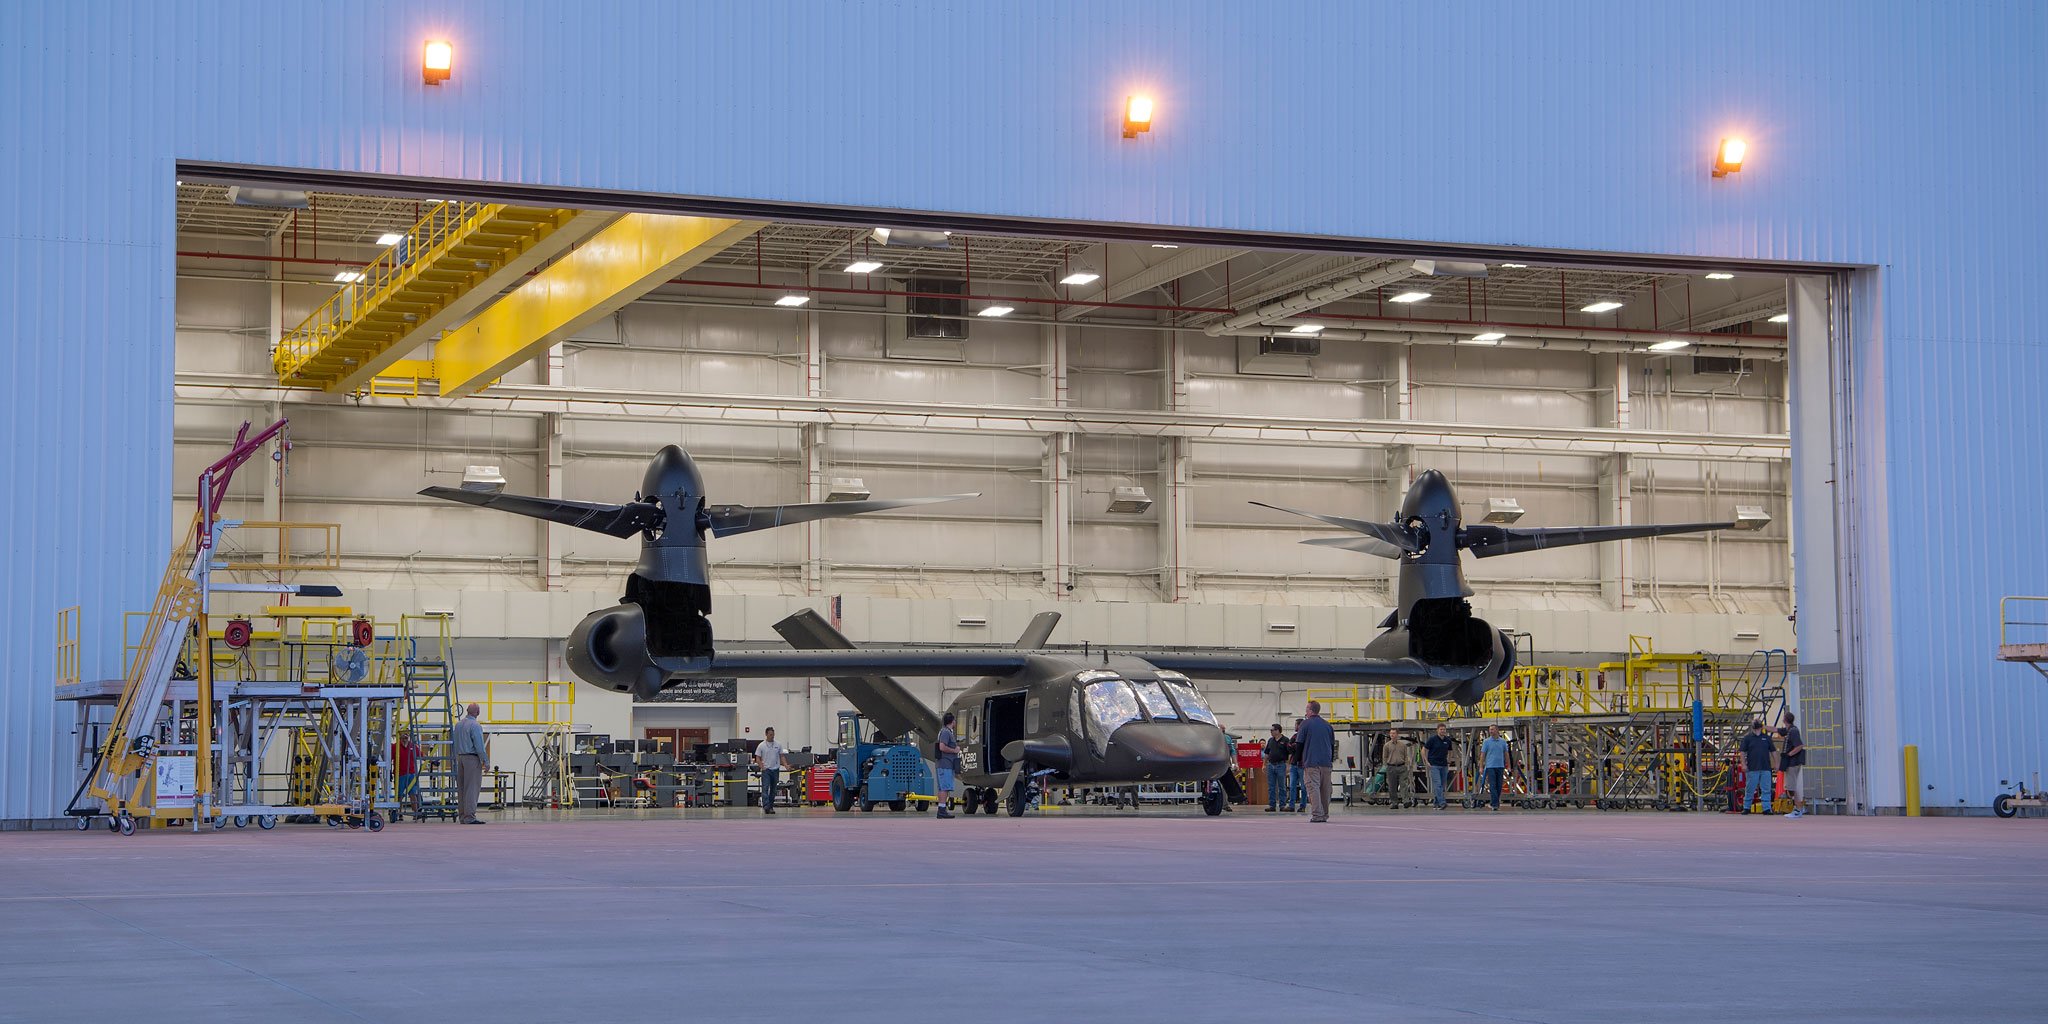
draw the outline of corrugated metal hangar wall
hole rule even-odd
[[[0,819],[48,816],[60,801],[69,733],[49,695],[55,609],[84,604],[88,636],[118,636],[118,609],[144,605],[165,551],[170,510],[174,172],[180,161],[1177,228],[1837,265],[1837,449],[1798,440],[1798,523],[1833,526],[1840,557],[1799,567],[1802,652],[1810,672],[1832,647],[1832,570],[1841,565],[1842,661],[1857,692],[1869,805],[1900,804],[1899,747],[1917,743],[1930,805],[1983,804],[2000,775],[2039,766],[2048,690],[2026,669],[1992,663],[2000,595],[2040,591],[2048,557],[2012,530],[2048,497],[2022,446],[2048,358],[2031,331],[2048,299],[2029,279],[2044,218],[2041,135],[2012,129],[2000,112],[2041,108],[2048,77],[2035,55],[2048,12],[2023,6],[1928,9],[1913,3],[1781,5],[1732,1],[1702,8],[1608,3],[1482,8],[1196,3],[1029,6],[895,3],[560,6],[482,3],[8,5],[0,13],[0,312],[12,379],[5,519],[15,536],[0,553],[9,641],[0,655]],[[1118,103],[1134,88],[1159,97],[1158,126],[1137,145],[1117,137]],[[430,35],[459,41],[458,73],[447,86],[421,87],[418,45]],[[1704,171],[1715,138],[1737,131],[1754,147],[1742,174],[1714,181]],[[106,675],[119,654],[104,643],[88,648],[86,672]],[[1810,374],[1796,394],[1826,399]]]

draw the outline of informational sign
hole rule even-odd
[[[737,702],[737,679],[729,677],[708,677],[672,680],[667,687],[654,696],[649,703],[694,703],[717,704]]]
[[[188,755],[166,755],[155,758],[155,800],[157,809],[188,808],[194,807],[195,791],[195,757]]]

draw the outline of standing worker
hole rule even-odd
[[[458,822],[465,824],[478,824],[487,823],[476,816],[482,774],[486,761],[486,741],[478,719],[481,707],[475,703],[469,703],[463,718],[458,721],[453,731],[453,746],[456,762],[459,803]]]
[[[1304,786],[1304,775],[1301,759],[1302,743],[1301,732],[1304,719],[1298,718],[1294,720],[1294,730],[1289,739],[1289,781],[1287,810],[1298,812],[1308,809]]]
[[[1508,742],[1502,737],[1499,725],[1491,725],[1481,747],[1484,779],[1492,812],[1499,812],[1508,748]]]
[[[775,796],[784,762],[784,747],[775,741],[775,731],[772,726],[764,729],[764,737],[754,750],[754,759],[761,772],[761,803],[765,814],[774,815]]]
[[[421,799],[418,782],[418,762],[422,751],[420,745],[413,737],[409,730],[401,730],[397,741],[394,745],[394,756],[397,778],[396,796],[399,806],[395,815],[401,815],[409,804],[416,820],[422,820]]]
[[[1320,702],[1310,701],[1307,705],[1307,715],[1300,728],[1301,763],[1312,822],[1327,822],[1331,792],[1331,774],[1335,751],[1334,727],[1320,717]]]
[[[1386,777],[1391,809],[1397,809],[1406,805],[1412,780],[1412,745],[1398,729],[1390,729],[1382,749],[1382,762]]]
[[[1448,757],[1454,743],[1445,724],[1439,722],[1434,734],[1423,742],[1431,780],[1434,807],[1440,810],[1445,809],[1450,767]]]
[[[1794,715],[1788,710],[1783,715],[1784,750],[1780,763],[1783,780],[1784,794],[1793,807],[1785,816],[1789,818],[1803,818],[1803,803],[1798,795],[1802,770],[1806,760],[1806,749],[1803,743],[1803,736],[1796,724]]]
[[[950,801],[955,785],[955,777],[960,765],[960,752],[955,728],[956,718],[955,713],[947,712],[942,719],[942,726],[935,744],[937,756],[936,785],[938,803],[937,818],[950,819],[954,817],[950,810]]]
[[[1263,747],[1263,755],[1268,793],[1267,813],[1273,813],[1287,807],[1287,799],[1292,793],[1288,760],[1291,744],[1277,722],[1272,724],[1270,734]]]
[[[1750,732],[1743,736],[1740,745],[1744,758],[1746,782],[1741,813],[1749,815],[1753,800],[1761,800],[1765,812],[1770,812],[1773,794],[1773,763],[1774,747],[1763,720],[1754,720]]]

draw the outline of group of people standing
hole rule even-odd
[[[1334,729],[1320,714],[1320,702],[1309,701],[1306,716],[1295,720],[1293,734],[1286,734],[1278,723],[1273,724],[1263,749],[1268,795],[1267,813],[1309,811],[1311,822],[1327,822],[1335,751]]]
[[[1788,711],[1782,715],[1783,724],[1772,734],[1760,719],[1753,722],[1750,731],[1742,737],[1739,745],[1744,767],[1744,782],[1740,813],[1750,815],[1752,805],[1760,803],[1765,814],[1774,808],[1776,776],[1782,776],[1784,794],[1792,808],[1784,816],[1788,818],[1803,818],[1803,803],[1798,795],[1803,767],[1806,762],[1806,749],[1794,714]]]

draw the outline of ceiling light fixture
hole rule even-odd
[[[1667,339],[1652,344],[1648,347],[1653,351],[1673,351],[1690,347],[1692,343],[1681,339]]]
[[[1418,291],[1409,291],[1392,296],[1388,301],[1399,303],[1413,303],[1431,298],[1431,293]]]
[[[811,297],[804,295],[788,294],[775,299],[775,305],[783,307],[800,307],[811,301]]]
[[[1091,269],[1081,268],[1073,271],[1061,278],[1059,283],[1066,285],[1086,285],[1099,279],[1100,275]]]
[[[333,278],[334,281],[340,283],[352,283],[358,281],[362,276],[361,272],[350,270],[344,270],[336,273]]]
[[[1156,243],[1152,243],[1150,247],[1157,249],[1177,249],[1181,247],[1176,244]]]
[[[1705,278],[1709,280],[1729,280],[1736,276],[1731,273],[1723,272],[1712,272],[1706,274]]]
[[[1724,138],[1720,140],[1712,166],[1712,176],[1717,178],[1741,171],[1746,155],[1746,142],[1740,138]]]
[[[1014,307],[1002,305],[991,305],[980,310],[978,315],[984,317],[1002,317],[1014,312]]]
[[[1505,269],[1519,269],[1526,268],[1527,264],[1517,263],[1501,263],[1500,266]]]
[[[1138,134],[1150,131],[1154,113],[1154,102],[1149,96],[1141,95],[1127,96],[1123,124],[1123,138],[1134,139]]]
[[[1519,520],[1526,513],[1516,498],[1490,498],[1482,522],[1496,524],[1511,524]]]
[[[1296,335],[1313,335],[1319,333],[1325,329],[1325,325],[1308,323],[1296,325],[1291,328],[1289,333]]]
[[[376,241],[376,245],[388,247],[396,244],[401,241],[404,237],[403,233],[393,232],[387,232],[380,235]]]
[[[877,261],[863,259],[852,262],[844,268],[844,273],[851,274],[870,274],[882,268],[883,264]]]
[[[1783,324],[1789,323],[1789,313],[1779,313],[1768,318],[1768,322],[1772,323]]]
[[[1504,332],[1485,332],[1463,340],[1461,343],[1479,345],[1498,345],[1505,337]]]
[[[437,85],[449,78],[452,72],[452,44],[444,40],[429,40],[424,44],[423,55],[423,77],[426,84]]]
[[[1605,313],[1621,308],[1623,303],[1610,300],[1605,300],[1592,303],[1580,308],[1580,312],[1596,314]]]

